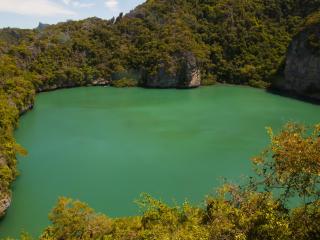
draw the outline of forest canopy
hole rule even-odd
[[[118,87],[139,86],[149,87],[151,82],[159,87],[188,87],[187,77],[201,76],[201,85],[209,85],[217,82],[248,85],[255,87],[266,88],[276,79],[282,76],[287,49],[293,37],[302,29],[310,29],[309,46],[316,51],[320,49],[318,29],[320,0],[149,0],[129,13],[109,20],[91,18],[79,21],[70,21],[29,30],[6,28],[0,30],[0,215],[4,214],[11,201],[11,184],[18,175],[16,155],[27,153],[14,139],[13,132],[18,124],[19,116],[33,107],[36,92],[46,91],[66,87],[98,85],[110,85]],[[255,160],[256,168],[267,191],[259,192],[254,180],[250,189],[227,185],[222,188],[218,197],[209,198],[204,208],[194,208],[188,204],[178,207],[171,207],[149,197],[142,198],[142,205],[146,207],[143,216],[130,219],[112,219],[96,213],[83,203],[61,198],[49,217],[53,224],[44,231],[42,239],[255,239],[320,239],[319,220],[320,222],[319,201],[319,126],[315,126],[313,135],[309,135],[301,126],[289,125],[278,135],[271,133],[271,146]],[[296,193],[306,200],[302,207],[288,210],[284,201]],[[280,187],[283,191],[280,199],[275,199],[270,193],[274,187]]]

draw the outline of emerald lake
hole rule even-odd
[[[135,215],[139,213],[139,208],[134,202],[144,192],[170,203],[180,203],[187,199],[194,204],[202,205],[206,194],[214,193],[216,187],[223,183],[223,177],[239,183],[243,176],[253,175],[250,158],[258,154],[269,142],[265,127],[270,126],[278,130],[285,122],[292,121],[308,124],[320,123],[320,106],[271,94],[262,90],[245,87],[219,85],[188,90],[168,90],[133,88],[124,89],[96,87],[68,89],[38,94],[34,109],[20,118],[20,125],[15,135],[19,143],[29,151],[28,157],[19,157],[19,170],[21,174],[13,185],[13,202],[6,216],[0,223],[0,237],[11,236],[16,238],[23,229],[36,237],[48,224],[48,214],[61,195],[84,201],[97,211],[115,217]]]

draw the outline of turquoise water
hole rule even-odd
[[[320,122],[320,106],[274,95],[252,88],[229,86],[216,86],[189,90],[159,90],[134,88],[124,89],[91,87],[87,88],[67,89],[37,95],[35,109],[21,118],[20,126],[16,133],[16,139],[30,152],[26,158],[19,158],[19,168],[21,175],[14,184],[12,206],[4,219],[0,224],[0,236],[18,236],[22,229],[36,236],[49,224],[47,216],[59,196],[66,196],[86,202],[93,208],[110,216],[125,216],[138,214],[140,209],[133,202],[139,198],[140,193],[145,192],[170,203],[188,200],[196,204],[202,204],[206,194],[214,193],[214,189],[221,184],[223,176],[237,182],[243,176],[252,174],[249,158],[259,153],[268,142],[265,126],[271,126],[278,130],[286,121],[297,121],[308,124]]]

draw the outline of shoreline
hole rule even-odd
[[[205,87],[220,86],[235,86],[240,87],[253,88],[263,90],[271,94],[294,99],[304,102],[309,103],[316,105],[320,105],[320,100],[290,92],[279,90],[271,87],[266,89],[253,87],[249,85],[234,84],[217,82],[217,83],[210,85],[201,85],[197,87],[181,88],[178,87],[174,88],[158,88],[142,86],[118,87],[110,85],[110,82],[105,82],[105,84],[94,84],[90,83],[85,85],[69,85],[49,87],[44,88],[39,90],[39,89],[36,90],[35,95],[42,93],[56,91],[64,89],[78,88],[83,87],[100,87],[123,88],[131,88],[154,89],[169,89],[184,90],[188,90]],[[35,105],[35,101],[24,108],[19,112],[19,119],[23,115],[32,110]],[[0,220],[4,218],[8,209],[12,204],[8,204],[6,200],[6,205],[3,207],[0,206],[1,211],[0,214]],[[12,197],[10,195],[10,203]],[[0,199],[0,202],[4,199]]]

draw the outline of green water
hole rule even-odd
[[[244,175],[252,174],[249,159],[260,151],[267,143],[267,137],[264,127],[271,126],[277,129],[287,121],[296,121],[312,124],[320,121],[320,107],[295,100],[274,95],[256,89],[231,86],[217,86],[190,90],[119,89],[111,88],[83,88],[63,90],[37,95],[35,109],[21,118],[20,127],[16,132],[16,138],[29,152],[28,158],[20,158],[19,167],[22,174],[14,184],[12,206],[4,220],[0,224],[0,236],[17,236],[21,230],[26,230],[36,236],[48,225],[47,215],[59,196],[67,196],[87,202],[91,207],[110,216],[124,216],[138,214],[138,207],[132,202],[139,197],[140,193],[145,192],[169,202],[181,202],[186,199],[196,204],[201,204],[206,194],[214,192],[214,188],[220,185],[223,176],[237,182]]]

